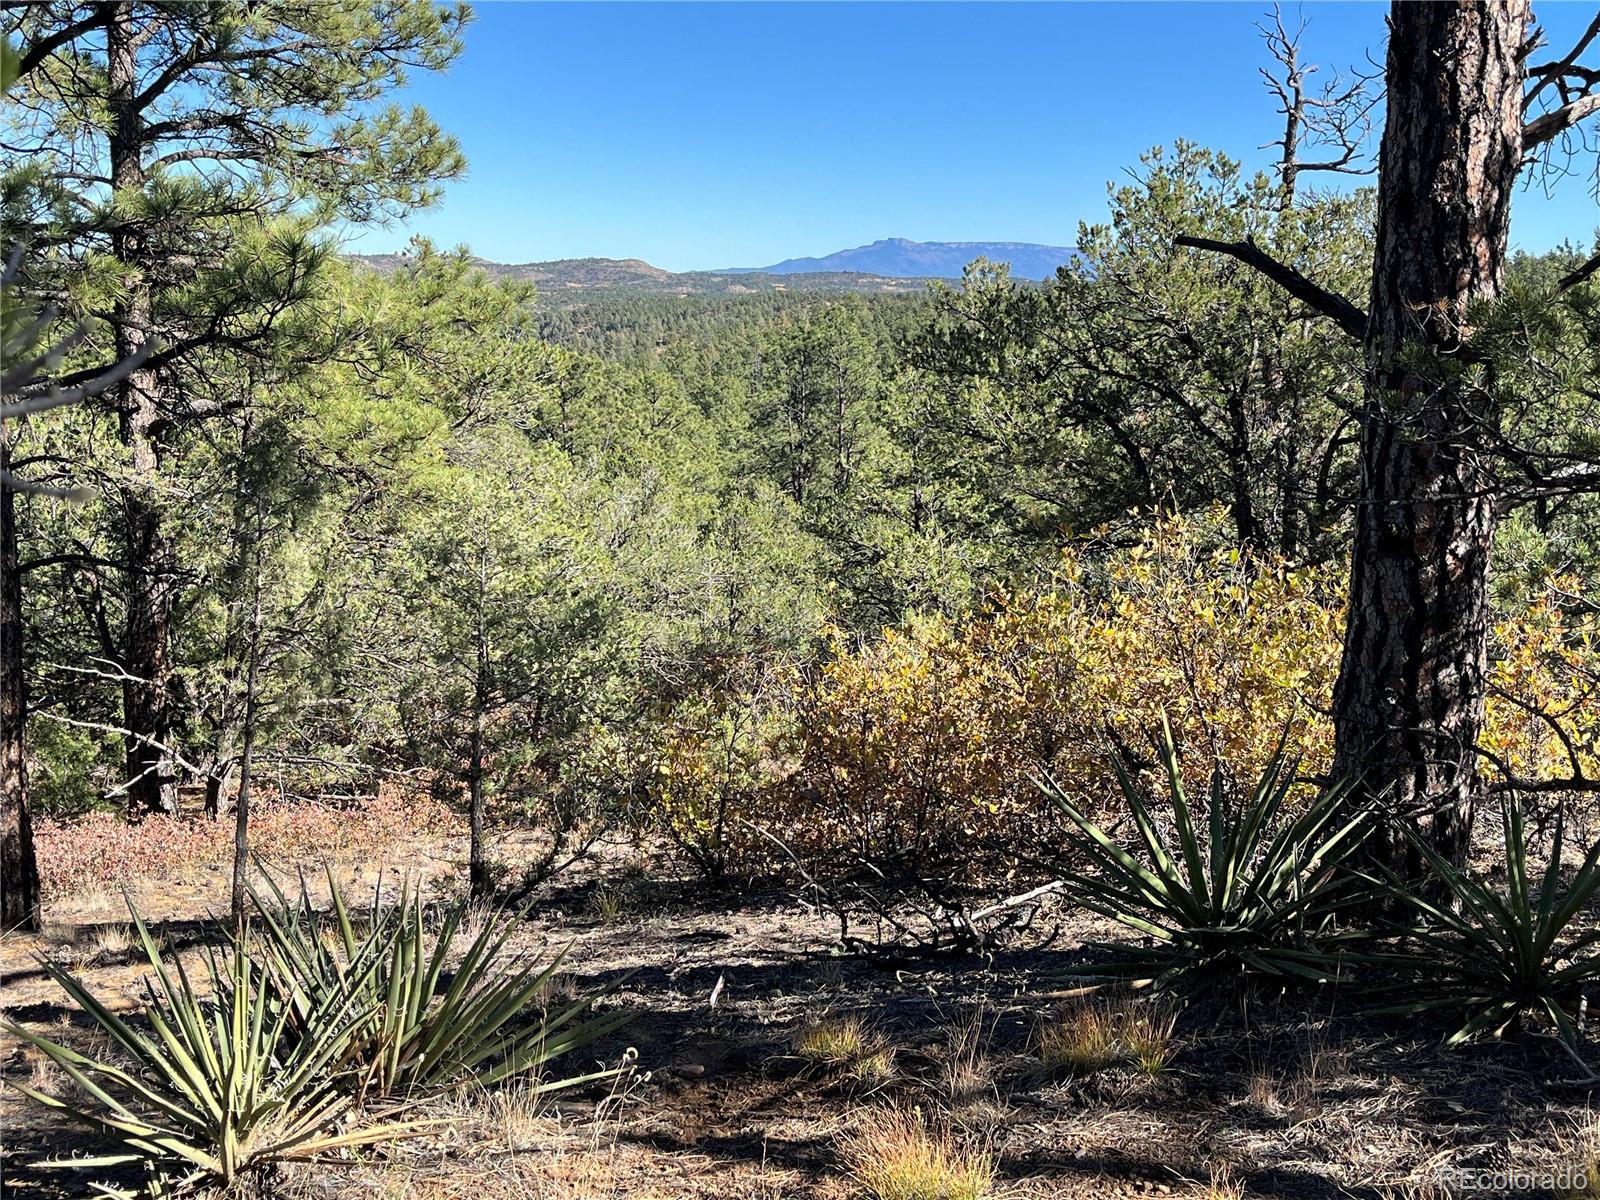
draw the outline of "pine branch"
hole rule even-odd
[[[22,51],[17,69],[18,78],[28,74],[53,54],[57,49],[96,28],[102,20],[102,16],[98,10],[93,10],[85,17],[31,43]]]
[[[1600,270],[1600,253],[1596,255],[1572,272],[1561,279],[1557,285],[1558,292],[1565,291],[1584,282]]]
[[[1529,150],[1548,142],[1600,110],[1600,92],[1580,96],[1559,108],[1543,114],[1523,127],[1523,149]]]
[[[1273,258],[1260,249],[1252,236],[1241,242],[1227,242],[1181,235],[1175,239],[1177,245],[1229,255],[1253,267],[1321,314],[1333,320],[1353,338],[1363,340],[1367,334],[1368,315],[1354,304],[1317,284],[1296,269]]]

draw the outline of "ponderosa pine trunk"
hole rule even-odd
[[[176,774],[168,749],[172,732],[169,653],[173,574],[171,552],[159,504],[159,381],[155,369],[133,371],[115,390],[120,437],[128,452],[129,477],[121,490],[126,586],[123,705],[128,810],[131,816],[176,811]],[[108,147],[114,193],[120,199],[130,198],[144,189],[144,120],[138,104],[133,5],[123,0],[106,5],[107,89],[111,121]],[[125,288],[112,314],[119,360],[135,355],[151,335],[151,291],[143,275],[144,233],[139,218],[122,216],[112,228],[112,254],[122,266]]]
[[[0,794],[0,906],[0,931],[38,929],[40,888],[32,836],[24,739],[26,711],[26,687],[22,649],[23,624],[21,579],[15,517],[15,492],[0,482]],[[0,481],[10,467],[9,432],[0,423]]]
[[[1381,148],[1375,260],[1366,344],[1367,374],[1360,432],[1360,488],[1343,659],[1334,699],[1336,775],[1361,776],[1364,794],[1409,820],[1442,853],[1459,862],[1466,856],[1480,784],[1477,746],[1483,723],[1489,628],[1488,584],[1496,502],[1479,394],[1440,368],[1468,342],[1468,306],[1497,297],[1505,274],[1512,194],[1522,159],[1523,44],[1531,17],[1527,0],[1453,0],[1433,4],[1398,0],[1392,5],[1386,73],[1387,115]],[[1372,857],[1400,870],[1416,867],[1404,841],[1391,833],[1373,842]]]

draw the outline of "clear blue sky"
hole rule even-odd
[[[1079,221],[1103,218],[1106,186],[1151,146],[1185,136],[1255,164],[1280,123],[1256,73],[1267,60],[1255,28],[1267,3],[850,4],[533,3],[489,0],[466,32],[466,52],[445,75],[418,77],[402,98],[422,103],[460,140],[471,164],[468,178],[450,187],[441,206],[400,228],[368,232],[351,247],[364,253],[397,248],[413,230],[502,262],[589,256],[639,257],[671,270],[763,265],[791,256],[821,254],[894,235],[923,240],[1010,240],[1071,244]],[[1597,225],[1592,153],[1577,178],[1518,197],[1513,239],[1538,250],[1568,237],[1586,243]],[[1302,45],[1309,60],[1341,67],[1383,54],[1383,4],[1309,3],[1284,7],[1311,20]],[[1593,3],[1544,3],[1536,9],[1554,44],[1569,43],[1593,13]]]

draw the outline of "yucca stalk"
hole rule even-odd
[[[396,902],[386,905],[377,890],[366,934],[358,934],[346,900],[330,875],[331,917],[315,911],[302,883],[300,900],[292,902],[273,884],[269,896],[254,896],[277,975],[293,983],[285,996],[298,1028],[307,1012],[344,1001],[367,1013],[353,1035],[351,1084],[359,1096],[396,1096],[496,1083],[515,1074],[537,1074],[546,1064],[601,1039],[632,1019],[625,1010],[589,1017],[594,1003],[609,987],[552,1011],[540,1005],[568,954],[565,949],[545,963],[503,952],[517,924],[506,909],[491,910],[450,971],[469,901],[466,897],[446,908],[438,933],[429,936],[421,894],[405,883]],[[539,1081],[537,1091],[546,1093],[613,1077],[618,1071],[610,1069]]]
[[[118,1015],[70,973],[44,960],[43,969],[119,1048],[129,1065],[95,1059],[7,1022],[6,1031],[38,1049],[67,1075],[95,1105],[70,1103],[22,1084],[15,1085],[22,1094],[115,1139],[125,1150],[98,1158],[55,1160],[44,1165],[77,1168],[144,1164],[148,1174],[147,1194],[177,1194],[213,1186],[226,1188],[292,1160],[315,1159],[342,1150],[404,1137],[433,1122],[381,1120],[340,1128],[353,1100],[333,1082],[345,1069],[357,1032],[370,1017],[354,996],[330,996],[305,1014],[306,1033],[287,1054],[281,1052],[288,1013],[266,973],[251,962],[244,937],[234,937],[225,955],[208,954],[206,986],[198,988],[176,956],[170,966],[132,903],[129,912],[151,971],[149,1003],[142,1014],[150,1032]]]
[[[1411,912],[1415,922],[1402,930],[1401,946],[1393,952],[1365,955],[1363,961],[1399,975],[1401,981],[1377,990],[1411,992],[1406,1000],[1384,1006],[1380,1011],[1410,1015],[1452,1009],[1466,1013],[1466,1020],[1443,1040],[1452,1047],[1485,1032],[1501,1033],[1527,1013],[1545,1016],[1569,1051],[1578,1054],[1577,1010],[1585,990],[1600,982],[1600,928],[1577,929],[1580,916],[1600,897],[1600,842],[1590,847],[1568,882],[1563,883],[1561,854],[1565,835],[1564,813],[1558,813],[1551,856],[1536,880],[1530,872],[1524,813],[1517,799],[1508,797],[1501,812],[1507,886],[1498,889],[1437,853],[1426,840],[1408,826],[1403,827],[1429,873],[1425,881],[1403,881],[1392,875],[1374,882]]]
[[[1065,851],[1056,861],[1066,896],[1146,937],[1151,945],[1100,947],[1125,956],[1115,961],[1083,968],[1076,973],[1144,985],[1199,990],[1227,977],[1328,982],[1335,977],[1339,960],[1322,942],[1336,912],[1351,899],[1351,880],[1337,871],[1360,841],[1367,814],[1348,812],[1349,787],[1341,784],[1321,789],[1293,821],[1279,821],[1296,773],[1280,745],[1239,811],[1230,814],[1221,768],[1211,774],[1204,841],[1199,834],[1180,770],[1172,732],[1164,717],[1159,750],[1167,781],[1165,797],[1175,844],[1169,840],[1133,778],[1116,755],[1111,759],[1134,829],[1129,848],[1078,809],[1052,780],[1042,780],[1043,791],[1068,819]]]

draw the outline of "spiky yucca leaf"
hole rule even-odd
[[[1501,814],[1507,883],[1503,891],[1443,857],[1409,825],[1403,827],[1438,891],[1390,876],[1373,882],[1408,909],[1414,919],[1395,951],[1361,956],[1363,962],[1382,967],[1401,980],[1375,990],[1409,992],[1406,1000],[1384,1006],[1380,1011],[1408,1014],[1455,1009],[1466,1019],[1443,1040],[1454,1046],[1485,1032],[1500,1032],[1528,1012],[1545,1016],[1569,1050],[1577,1052],[1576,1012],[1584,991],[1600,982],[1600,928],[1577,929],[1578,919],[1600,896],[1600,842],[1590,847],[1569,882],[1563,883],[1560,850],[1565,838],[1564,815],[1559,813],[1554,834],[1555,852],[1535,880],[1530,874],[1524,815],[1520,803],[1508,797]]]
[[[28,1098],[106,1134],[124,1150],[94,1160],[70,1159],[45,1164],[75,1167],[144,1164],[149,1194],[178,1194],[214,1186],[224,1188],[290,1160],[315,1159],[336,1151],[404,1137],[431,1123],[378,1118],[342,1127],[352,1101],[333,1081],[345,1069],[357,1032],[368,1018],[355,997],[331,997],[305,1015],[307,1035],[296,1040],[292,1053],[280,1053],[287,1013],[266,973],[252,964],[243,936],[235,937],[225,954],[211,953],[199,987],[177,958],[169,965],[142,918],[130,902],[133,925],[151,971],[150,1003],[143,1013],[149,1031],[115,1013],[84,984],[48,960],[41,966],[130,1060],[128,1066],[95,1059],[7,1022],[6,1031],[35,1047],[63,1071],[92,1103],[71,1103],[21,1084],[13,1085]]]
[[[1160,751],[1167,779],[1166,802],[1175,844],[1169,840],[1133,778],[1115,755],[1112,762],[1135,830],[1129,848],[1081,812],[1052,780],[1043,780],[1043,790],[1071,823],[1057,865],[1065,880],[1064,893],[1091,910],[1111,918],[1151,940],[1149,945],[1108,947],[1125,957],[1077,973],[1163,987],[1204,988],[1223,978],[1328,981],[1334,977],[1338,960],[1321,942],[1337,909],[1353,899],[1350,879],[1337,870],[1361,840],[1365,815],[1348,812],[1348,786],[1322,788],[1292,821],[1278,821],[1295,778],[1280,745],[1238,812],[1229,812],[1221,769],[1212,773],[1204,839],[1199,835],[1180,771],[1171,729],[1164,719]]]
[[[366,932],[358,933],[346,899],[329,875],[333,914],[326,917],[313,907],[303,885],[297,902],[273,886],[268,896],[255,896],[268,946],[281,976],[294,982],[287,999],[297,1027],[303,1013],[346,1001],[368,1013],[352,1039],[353,1085],[358,1094],[388,1096],[495,1083],[514,1074],[535,1073],[549,1063],[611,1033],[631,1019],[626,1011],[589,1016],[601,990],[554,1009],[540,1005],[566,956],[566,949],[544,963],[503,953],[516,924],[505,909],[490,910],[475,936],[461,934],[469,900],[465,898],[446,908],[438,932],[429,934],[421,896],[406,883],[397,901],[386,904],[377,890]],[[549,1092],[613,1077],[614,1068],[540,1081],[538,1091]],[[458,963],[449,969],[458,942],[466,942]]]

